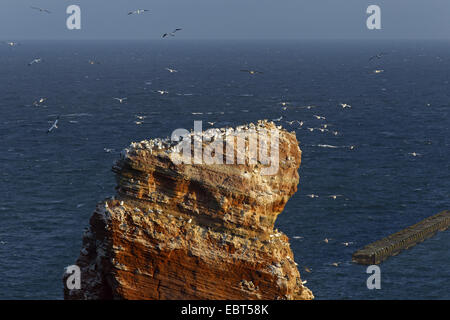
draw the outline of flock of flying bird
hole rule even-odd
[[[312,127],[305,128],[311,132],[316,131],[325,132],[330,131],[327,124],[322,124],[320,128],[310,128]],[[304,126],[304,121],[294,120],[285,120],[285,122],[291,126],[295,124],[300,128]],[[174,37],[176,33],[182,30],[181,28],[177,28],[170,32],[164,33],[161,38]],[[139,9],[128,12],[128,15],[140,15],[150,11],[146,9]],[[262,71],[247,69],[241,69],[240,71],[252,75],[263,74]],[[58,124],[60,117],[58,116],[52,125],[47,131],[47,134],[58,128]],[[379,53],[369,58],[369,61],[381,59],[387,53]],[[42,58],[36,58],[27,64],[30,66],[43,62]],[[43,8],[35,7],[31,7],[32,9],[37,10],[42,13],[50,14],[52,12]],[[126,97],[112,97],[121,104],[126,102],[129,99]],[[34,106],[39,106],[47,100],[47,98],[40,98],[33,103]],[[286,110],[291,107],[290,102],[281,102],[282,110]],[[12,42],[4,42],[7,46],[14,47],[20,45],[19,43],[10,41]],[[327,120],[324,116],[315,114],[312,116],[318,120]],[[350,109],[351,105],[344,103],[338,104],[344,109]],[[335,200],[344,195],[336,194],[338,195],[329,195],[328,197]],[[166,68],[167,71],[171,73],[177,73],[178,71],[172,68]],[[164,90],[157,90],[156,92],[162,95],[169,93]],[[306,195],[312,199],[320,197],[318,195],[314,194]],[[284,116],[281,116],[276,119],[272,119],[272,121],[277,122],[282,120]],[[353,242],[343,242],[342,245],[347,246],[353,244]],[[89,60],[89,64],[100,64],[97,61]],[[330,264],[337,267],[341,262],[335,262]],[[338,135],[339,131],[331,131],[332,135]],[[143,120],[145,116],[137,116],[138,120]],[[310,268],[305,267],[305,272],[311,272]],[[331,239],[326,238],[323,242],[328,243]],[[421,156],[417,153],[409,153],[414,156]],[[314,108],[314,106],[306,106],[305,108],[309,109]],[[380,73],[384,70],[375,70],[375,73]],[[141,124],[143,121],[136,121],[135,124]],[[207,122],[212,126],[216,123],[214,122]],[[354,146],[349,146],[350,149],[354,149]],[[294,238],[302,238],[298,236]]]
[[[138,9],[133,11],[128,12],[128,15],[138,15],[143,14],[151,10],[145,9]],[[161,38],[165,38],[169,36],[174,37],[176,33],[182,30],[182,28],[177,28],[170,32],[164,33]],[[52,125],[47,131],[47,134],[58,128],[59,115]],[[31,6],[31,9],[36,10],[42,13],[51,14],[51,11],[47,9],[39,7]],[[33,102],[33,106],[39,106],[47,100],[47,98],[40,98]],[[43,58],[36,58],[28,63],[28,67],[29,66],[43,62]],[[15,47],[21,44],[20,43],[11,41],[2,42],[10,47]],[[127,100],[127,97],[120,98],[114,97],[113,99],[117,101],[122,104]],[[162,95],[169,93],[165,90],[157,90],[156,92]],[[88,60],[89,64],[93,65],[96,64],[100,64],[100,62],[92,60]],[[171,73],[175,73],[179,71],[169,68],[165,69]],[[136,122],[137,124],[141,124],[143,122]]]
[[[318,128],[314,128],[310,127],[306,128],[309,132],[318,131],[323,133],[330,131],[327,124],[322,124],[322,126]],[[147,9],[136,9],[138,10],[129,11],[127,15],[140,15],[151,11]],[[252,75],[263,74],[263,72],[261,71],[249,69],[241,69],[240,71]],[[299,129],[304,125],[304,121],[293,120],[291,121],[284,121],[290,125],[297,124]],[[177,28],[172,31],[173,32],[163,33],[162,38],[170,36],[174,37],[176,33],[182,30],[181,28]],[[43,8],[31,6],[31,8],[43,13],[50,14],[50,10]],[[382,52],[369,58],[369,62],[375,59],[380,59],[387,54]],[[30,66],[43,62],[42,58],[35,58],[27,64]],[[126,102],[129,99],[126,97],[112,97],[121,104]],[[59,117],[47,131],[48,134],[57,127]],[[34,106],[40,106],[47,98],[41,98],[33,103]],[[281,102],[282,110],[287,110],[290,106],[290,102]],[[161,95],[169,94],[167,90],[156,90],[155,92]],[[8,46],[13,47],[20,44],[16,42],[5,42]],[[318,120],[326,120],[325,117],[318,115],[312,115]],[[167,71],[171,73],[177,73],[178,70],[171,68],[166,68]],[[352,107],[348,104],[342,103],[339,105],[344,109]],[[271,120],[275,122],[283,120],[283,116]],[[89,64],[101,64],[97,61],[89,60]],[[334,136],[338,135],[339,131],[331,131]],[[307,195],[312,198],[319,197],[316,195]],[[329,196],[335,199],[341,195],[337,195],[333,196]],[[420,154],[412,153],[410,155],[417,156]],[[354,146],[349,146],[350,149],[354,149]],[[308,109],[315,107],[313,106],[308,106]],[[143,122],[136,122],[136,124],[140,124]],[[377,71],[381,72],[383,70],[376,70]]]
[[[150,12],[150,10],[146,9],[139,9],[132,11],[128,12],[128,15],[138,15],[143,14],[146,12]],[[174,31],[162,34],[162,38],[164,38],[168,36],[175,36],[175,33],[182,30],[181,28],[175,28]],[[31,6],[32,9],[40,11],[40,12],[50,14],[51,12],[50,10],[38,7]],[[9,43],[13,45],[15,44],[13,43]]]

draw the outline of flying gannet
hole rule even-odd
[[[413,152],[408,154],[411,155],[415,157],[420,156],[422,155],[419,153]]]
[[[172,36],[175,36],[175,33],[182,30],[181,28],[177,28],[172,32],[168,33],[164,33],[162,36],[162,38],[164,38],[170,35],[170,36],[174,37]]]
[[[30,66],[36,63],[41,63],[42,61],[42,59],[41,58],[37,58],[33,60],[29,63],[28,62],[28,66]]]
[[[113,97],[113,99],[119,101],[119,103],[123,103],[126,99],[127,101],[127,97],[121,98],[117,98]]]
[[[47,98],[43,97],[41,98],[40,99],[33,102],[33,106],[39,106],[47,100]]]
[[[246,72],[252,75],[258,74],[262,74],[264,72],[253,70],[252,70],[243,69],[239,71],[244,72]]]
[[[169,68],[164,68],[171,73],[174,73],[179,72],[177,70]]]
[[[330,265],[337,267],[338,267],[341,262],[335,262]]]
[[[47,131],[47,133],[49,133],[54,129],[58,128],[57,123],[58,125],[59,115],[52,125]]]
[[[137,14],[141,14],[145,12],[150,11],[151,10],[145,9],[136,9],[138,10],[131,11],[127,14],[130,15]]]
[[[283,116],[280,116],[280,117],[276,119],[272,119],[272,121],[277,122],[282,120],[283,118]]]
[[[35,7],[31,6],[32,9],[37,10],[41,12],[44,12],[50,14],[51,12],[49,10],[37,7]]]
[[[19,43],[11,41],[7,41],[3,43],[11,47],[15,47],[15,46],[19,45]]]
[[[386,56],[386,53],[382,53],[384,52],[377,54],[369,58],[369,61],[372,61],[374,59],[379,59],[383,57],[385,54]]]

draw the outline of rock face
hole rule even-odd
[[[82,249],[76,264],[81,270],[81,289],[68,290],[65,286],[64,299],[314,299],[312,292],[303,285],[286,235],[273,229],[277,215],[282,211],[287,201],[296,191],[299,180],[298,171],[301,160],[301,151],[294,133],[290,133],[270,122],[261,121],[256,124],[238,127],[235,132],[245,132],[251,129],[266,129],[278,135],[278,143],[272,151],[279,155],[279,168],[273,175],[262,175],[261,171],[265,166],[258,161],[254,164],[189,164],[174,162],[175,143],[159,139],[132,143],[113,167],[117,177],[117,196],[99,203],[90,220],[90,226],[84,235]],[[213,140],[228,133],[228,129],[221,129],[213,135]],[[196,135],[192,133],[184,136],[184,140]],[[237,143],[233,149],[239,154]],[[67,274],[63,280],[66,285]]]

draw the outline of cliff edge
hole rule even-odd
[[[210,144],[221,140],[231,132],[242,133],[268,131],[271,137],[277,136],[277,141],[268,139],[264,145],[277,155],[277,170],[271,174],[261,174],[267,165],[249,155],[245,163],[223,164],[192,164],[179,162],[179,144],[167,139],[146,140],[133,144],[122,152],[121,157],[113,167],[117,180],[117,195],[99,203],[90,220],[90,225],[84,235],[80,255],[75,264],[81,269],[81,289],[64,289],[64,299],[314,299],[312,292],[303,285],[286,235],[274,229],[274,224],[289,198],[296,192],[299,179],[298,170],[301,160],[301,152],[294,132],[290,133],[271,122],[261,121],[234,129],[226,128],[184,134],[179,140],[192,142],[207,137]],[[248,134],[240,148],[238,141],[229,149],[215,146],[213,153],[215,158],[224,159],[230,150],[235,152],[234,160],[252,147]],[[206,142],[200,142],[202,147],[206,147]],[[65,285],[68,274],[63,279]]]

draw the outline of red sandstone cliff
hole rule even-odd
[[[90,226],[83,238],[83,247],[76,263],[81,269],[81,290],[64,290],[64,299],[313,299],[311,291],[303,285],[286,235],[273,229],[275,220],[289,199],[296,191],[299,180],[298,171],[301,160],[301,153],[294,133],[290,133],[267,121],[238,129],[244,131],[250,128],[263,128],[276,131],[279,136],[279,169],[274,175],[261,175],[264,164],[175,164],[171,157],[174,145],[166,141],[152,140],[132,144],[124,153],[113,169],[117,176],[117,195],[98,204],[90,220]]]

